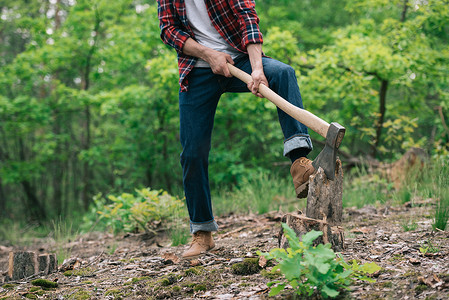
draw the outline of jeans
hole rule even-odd
[[[192,234],[198,231],[216,231],[218,226],[214,219],[212,208],[208,172],[208,160],[211,147],[211,137],[216,109],[220,96],[226,92],[249,92],[245,83],[234,77],[230,78],[219,75],[213,74],[210,68],[195,68],[188,74],[189,87],[188,91],[179,93],[180,126],[180,139],[183,150],[181,154],[181,163],[183,170],[183,183],[190,220],[190,230]],[[269,84],[270,88],[295,106],[303,108],[302,101],[294,69],[289,66],[274,59],[262,57],[264,72]],[[288,157],[290,151],[297,148],[312,149],[312,143],[308,134],[307,127],[286,114],[278,108],[278,117],[284,137],[284,149],[283,154]],[[235,60],[235,66],[250,74],[251,74],[251,67],[248,55]]]

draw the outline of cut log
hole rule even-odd
[[[39,265],[38,271],[44,275],[48,274],[49,272],[49,255],[47,254],[43,254],[38,256],[38,267]]]
[[[46,275],[53,273],[57,271],[57,261],[56,254],[46,254],[38,255],[34,252],[9,252],[9,267],[6,278],[6,281],[14,281],[23,279],[37,274]]]
[[[50,274],[58,271],[58,265],[57,258],[56,254],[52,253],[53,254],[49,254],[49,267],[48,274]]]
[[[39,255],[38,260],[39,269],[39,273],[41,273],[44,275],[50,274],[57,271],[57,261],[56,254],[41,254],[43,255]]]
[[[8,278],[11,280],[19,280],[33,275],[38,272],[38,260],[37,256],[35,252],[9,252],[9,263]]]
[[[335,251],[341,251],[345,248],[344,243],[344,231],[341,226],[342,218],[342,197],[343,173],[341,161],[337,158],[336,167],[335,179],[331,182],[326,176],[322,168],[319,168],[315,174],[310,176],[309,183],[309,188],[307,200],[306,216],[299,214],[287,214],[281,220],[294,230],[299,238],[311,230],[322,231],[324,234],[315,241],[315,246],[319,243],[330,243]],[[279,237],[279,246],[282,248],[288,248],[288,242],[281,231]]]

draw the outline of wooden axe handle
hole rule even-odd
[[[320,118],[309,112],[303,109],[296,107],[280,96],[264,84],[259,85],[259,93],[269,100],[286,113],[292,117],[305,125],[325,138],[326,138],[327,132],[330,125],[326,122]],[[228,67],[231,74],[241,80],[247,84],[252,81],[252,77],[247,73],[228,63]]]

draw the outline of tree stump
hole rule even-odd
[[[6,281],[14,281],[23,279],[37,274],[46,275],[53,273],[57,271],[57,259],[56,254],[46,254],[38,255],[34,252],[9,252],[9,267],[6,278]]]
[[[281,220],[293,229],[299,238],[304,234],[312,230],[322,231],[323,235],[316,240],[314,244],[323,243],[330,243],[335,252],[344,250],[344,229],[340,226],[342,219],[342,194],[343,174],[341,161],[337,158],[335,178],[333,181],[329,181],[321,167],[314,175],[310,176],[309,183],[309,188],[307,200],[306,216],[299,214],[287,214]],[[279,246],[283,248],[288,248],[288,242],[283,234],[282,229],[279,236]]]
[[[57,261],[56,254],[43,254],[38,256],[38,261],[39,269],[38,271],[44,275],[50,274],[57,271]]]
[[[37,256],[35,252],[10,252],[9,257],[9,267],[8,274],[9,280],[19,280],[33,275],[38,272],[38,261]]]

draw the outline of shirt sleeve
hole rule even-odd
[[[160,37],[164,43],[174,48],[178,53],[182,53],[182,50],[186,41],[190,36],[183,28],[182,24],[177,15],[175,9],[174,5],[174,1],[170,0],[158,0],[158,16],[160,24],[161,33]]]
[[[259,27],[259,19],[256,12],[255,7],[255,0],[230,0],[229,2],[233,11],[237,16],[239,20],[239,24],[242,30],[242,42],[244,49],[249,44],[259,43],[263,43],[263,39],[262,34]]]

